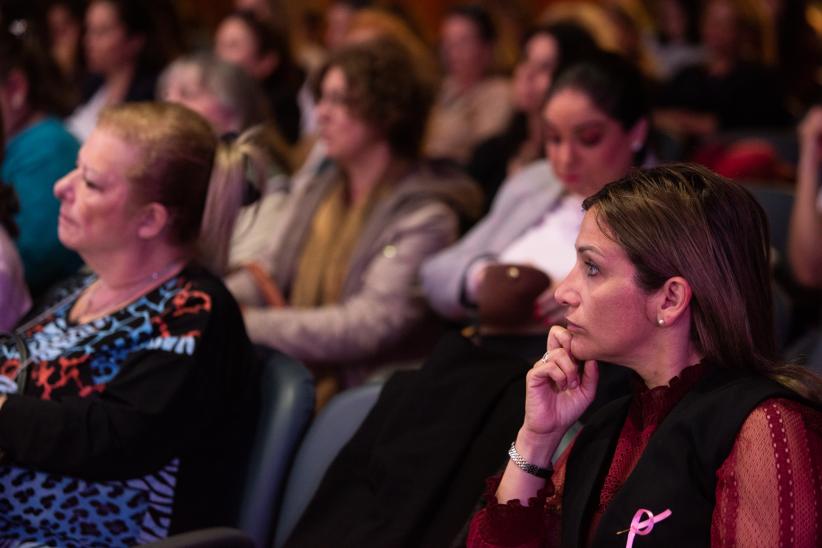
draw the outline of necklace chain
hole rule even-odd
[[[153,283],[172,272],[175,268],[179,266],[179,261],[174,261],[160,270],[154,271],[147,276],[129,283],[116,286],[109,286],[114,292],[129,288],[137,288],[127,293],[125,297],[116,299],[111,302],[106,302],[102,307],[98,304],[97,308],[104,310],[119,304],[128,302],[132,300],[143,292],[147,283]],[[102,282],[98,278],[89,286],[82,312],[74,316],[79,319],[95,313],[94,301]]]

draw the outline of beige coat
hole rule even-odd
[[[253,341],[275,347],[310,365],[341,367],[345,385],[359,383],[378,366],[424,355],[429,349],[425,334],[433,319],[418,282],[418,270],[424,259],[454,242],[460,234],[460,221],[477,216],[481,209],[481,193],[474,183],[453,171],[420,164],[396,184],[392,193],[374,207],[353,253],[339,304],[307,309],[254,307],[245,310],[246,327]],[[313,180],[295,191],[284,208],[282,221],[273,237],[273,253],[261,261],[283,292],[288,295],[314,212],[328,189],[339,175],[332,166]],[[242,272],[227,278],[227,285],[243,305],[261,305],[261,296],[247,273]]]

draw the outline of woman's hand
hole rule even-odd
[[[541,293],[534,302],[534,318],[546,327],[549,327],[563,320],[565,316],[566,306],[558,302],[554,296],[556,285],[552,283],[548,288]]]
[[[598,366],[595,360],[586,361],[583,376],[578,375],[579,362],[572,357],[570,350],[572,335],[562,326],[553,326],[549,333],[547,345],[547,358],[540,359],[529,372],[526,378],[525,420],[517,435],[515,446],[519,454],[529,463],[542,468],[549,468],[551,459],[563,436],[593,401],[598,380]],[[544,485],[545,480],[522,470],[513,461],[509,461],[496,493],[497,501],[504,502],[515,499],[525,503]]]
[[[572,334],[562,326],[553,326],[549,332],[547,344],[547,360],[544,358],[537,362],[529,372],[526,379],[526,395],[525,418],[521,433],[533,438],[550,438],[561,437],[579,418],[594,399],[598,378],[598,365],[593,359],[585,362],[584,375],[579,374],[579,363],[570,352]]]

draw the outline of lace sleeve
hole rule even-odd
[[[713,547],[752,546],[822,547],[822,526],[820,522],[818,505],[822,500],[822,414],[796,402],[780,399],[771,399],[758,406],[745,421],[738,435],[731,453],[717,473],[716,503],[712,523],[711,539]]]

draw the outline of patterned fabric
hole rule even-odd
[[[192,356],[202,335],[200,329],[190,329],[197,321],[188,321],[211,310],[211,300],[208,294],[197,290],[182,276],[172,279],[117,312],[89,323],[77,324],[68,319],[68,314],[79,292],[95,279],[90,276],[63,291],[56,305],[22,328],[31,355],[26,394],[53,401],[74,397],[86,398],[104,394],[109,384],[117,378],[124,364],[138,353],[147,352]],[[159,469],[143,477],[114,481],[86,481],[11,465],[0,466],[0,546],[16,546],[21,542],[34,542],[58,546],[125,546],[163,538],[168,534],[179,463],[175,457]],[[20,367],[20,356],[15,345],[0,346],[0,374],[14,379]]]

